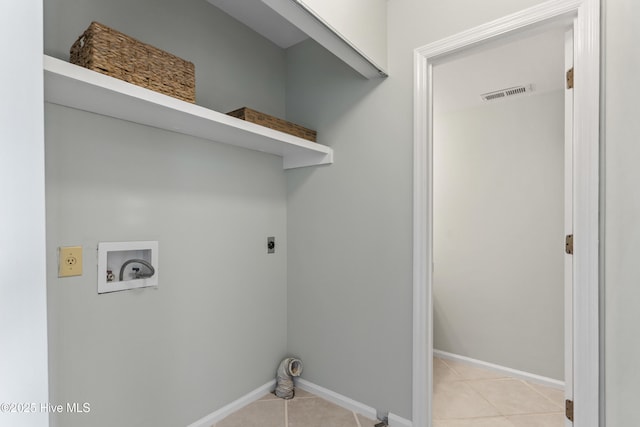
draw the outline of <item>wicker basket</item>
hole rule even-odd
[[[161,50],[132,38],[97,22],[92,22],[88,28],[71,47],[70,54],[70,62],[115,78],[193,103],[195,103],[195,71],[194,64]]]
[[[298,125],[249,108],[244,107],[228,113],[227,114],[234,117],[273,129],[315,142],[317,136],[317,132]]]

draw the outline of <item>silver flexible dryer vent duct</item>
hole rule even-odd
[[[277,380],[275,392],[276,396],[285,399],[292,399],[294,396],[294,388],[293,377],[297,377],[301,375],[302,371],[302,363],[299,359],[293,358],[285,358],[280,364],[277,370]]]

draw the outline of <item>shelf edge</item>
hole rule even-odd
[[[69,63],[44,54],[45,94],[45,101],[136,123],[205,139],[216,142],[277,155],[283,158],[283,166],[285,169],[333,163],[333,151],[330,147],[252,123],[131,84]]]

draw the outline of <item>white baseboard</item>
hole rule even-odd
[[[389,427],[412,427],[412,421],[406,419],[391,413],[389,413],[388,418],[388,423]]]
[[[295,378],[295,385],[300,388],[346,409],[355,412],[376,421],[377,414],[375,409],[362,403],[300,378]],[[275,388],[276,380],[272,380],[247,394],[187,426],[188,427],[209,427],[251,403],[259,399]],[[412,427],[412,422],[389,412],[389,427]]]
[[[274,379],[243,396],[208,415],[187,426],[188,427],[209,427],[214,423],[218,422],[232,413],[259,399],[275,388],[276,381]]]
[[[501,373],[509,376],[518,378],[535,383],[558,389],[564,389],[564,382],[562,381],[518,370],[498,365],[443,351],[434,349],[432,354],[436,357],[452,360],[489,370]]]
[[[377,414],[375,409],[359,402],[320,386],[303,379],[297,378],[296,377],[295,382],[296,387],[314,394],[344,408],[362,415],[376,421]]]

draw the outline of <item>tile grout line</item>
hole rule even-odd
[[[469,387],[479,395],[492,406],[497,410],[501,418],[505,418],[507,421],[512,422],[508,417],[521,416],[525,416],[548,415],[562,413],[560,409],[557,411],[553,411],[536,413],[526,412],[528,413],[523,413],[507,414],[502,411],[486,397],[479,391],[474,388],[471,384],[468,384]],[[543,395],[532,387],[525,381],[517,378],[510,378],[506,378],[496,379],[497,380],[514,380],[518,381],[523,382],[536,393],[542,396],[547,400],[555,404],[552,400]],[[489,379],[485,380],[467,380],[467,382],[480,381],[490,381],[493,379]],[[491,417],[473,417],[471,418],[459,418],[462,419],[487,418]]]
[[[508,423],[508,427],[516,427],[509,418],[509,416],[501,415],[495,416],[489,416],[466,418],[459,418],[433,419],[433,421],[445,422],[448,426],[450,422],[458,423],[459,422],[465,422],[465,426],[470,425],[466,422],[473,422],[476,426],[475,421],[479,421],[498,420]],[[487,425],[483,423],[482,425]]]
[[[362,427],[359,421],[357,414],[356,415],[355,411],[352,411],[352,413],[355,419],[357,427]]]
[[[285,400],[284,403],[284,426],[287,427],[288,427],[288,400]]]
[[[455,363],[472,368],[473,369],[488,372],[492,375],[490,377],[466,378],[458,371],[454,367],[447,363],[447,359],[443,358],[437,358],[444,364],[457,375],[460,377],[459,381],[468,381],[491,380],[515,379],[519,379],[518,378],[502,373],[481,367],[472,365],[462,361],[448,360]],[[456,381],[455,379],[450,381]]]
[[[477,390],[470,384],[469,383],[474,380],[465,380],[464,382],[466,383],[468,387],[483,399],[492,407],[494,408],[501,417],[506,417],[506,415],[491,401],[486,397],[485,398],[484,394]]]
[[[528,415],[549,414],[561,412],[562,408],[557,405],[557,402],[555,402],[547,396],[537,390],[533,387],[526,381],[518,378],[512,377],[505,377],[503,378],[473,379],[465,380],[471,388],[475,391],[494,407],[495,407],[498,412],[504,417],[519,415]],[[546,400],[551,403],[558,408],[558,412],[531,413],[513,414],[506,414],[502,411],[486,397],[479,391],[474,388],[471,383],[478,381],[512,381],[514,380],[525,384],[525,386],[533,391],[538,395],[543,397]]]
[[[511,377],[506,375],[504,376],[495,376],[484,378],[483,377],[477,378],[466,378],[458,371],[453,367],[447,363],[445,359],[440,358],[439,360],[449,369],[460,378],[448,380],[450,382],[463,381],[478,381],[499,380],[512,379],[516,379],[515,377]],[[490,372],[494,375],[498,375],[498,374],[488,370],[473,366],[469,366],[475,369]],[[457,362],[461,364],[464,364],[464,362]]]
[[[487,401],[492,406],[496,409],[501,416],[509,421],[508,417],[517,416],[532,416],[539,415],[554,414],[562,411],[555,412],[533,413],[529,412],[525,413],[509,414],[505,413],[501,410],[479,391],[474,388],[471,384],[468,384],[470,388],[471,388],[475,391]],[[527,383],[525,381],[517,378],[505,377],[507,378],[494,379],[492,380],[507,380],[505,381],[513,380]],[[542,394],[538,392],[529,385],[527,384],[528,387],[534,390],[537,394],[542,395]],[[491,381],[492,379],[488,379],[486,380],[480,380],[483,381]],[[542,396],[547,400],[551,400],[545,396]],[[471,381],[478,381],[476,380],[468,380]]]
[[[434,418],[434,420],[441,421],[446,421],[446,422],[450,421],[473,420],[483,420],[497,418],[506,418],[510,416],[531,415],[539,415],[537,414],[530,414],[520,414],[504,415],[498,414],[500,415],[487,415],[467,417],[463,417],[457,418],[459,417],[447,418]],[[547,415],[546,413],[541,415]],[[548,414],[554,414],[553,412]]]
[[[468,417],[439,418],[434,418],[434,421],[442,421],[446,422],[451,421],[457,421],[480,420],[485,420],[497,418],[503,418],[508,419],[513,417],[534,416],[541,416],[563,414],[563,412],[559,411],[552,411],[554,412],[526,413],[521,413],[493,415],[488,415]]]
[[[525,383],[524,384],[536,393],[541,396],[555,405],[558,405],[558,403],[552,400],[552,399],[541,392],[539,391],[526,381],[524,380],[519,380]],[[560,404],[561,411],[563,409],[561,405]],[[563,392],[564,394],[564,389]]]
[[[485,401],[492,407],[496,410],[499,416],[506,419],[506,415],[502,413],[500,409],[481,393],[469,384],[469,382],[474,380],[462,378],[462,375],[447,363],[442,357],[438,359],[442,362],[451,370],[457,375],[461,377],[460,382],[465,383],[469,389],[479,396]]]
[[[443,358],[439,358],[440,361],[445,364],[445,366],[451,370],[457,375],[460,377],[460,380],[464,380],[466,379],[462,378],[461,374],[448,364]]]
[[[479,417],[442,419],[442,421],[456,420],[456,421],[481,419],[487,419],[496,417],[501,419],[512,425],[512,417],[525,416],[533,416],[562,414],[562,410],[552,398],[536,388],[526,380],[520,378],[512,377],[508,375],[489,378],[464,378],[459,371],[452,366],[444,358],[438,358],[440,362],[454,374],[460,377],[459,379],[454,378],[448,379],[448,382],[461,382],[466,384],[476,395],[480,397],[496,410],[499,415],[495,416],[483,416]],[[559,409],[553,411],[549,411],[532,413],[528,412],[527,413],[509,414],[505,413],[495,404],[479,390],[473,386],[476,382],[495,381],[512,381],[514,380],[525,383],[527,388],[534,391],[535,394],[541,396],[546,401],[550,402]]]

